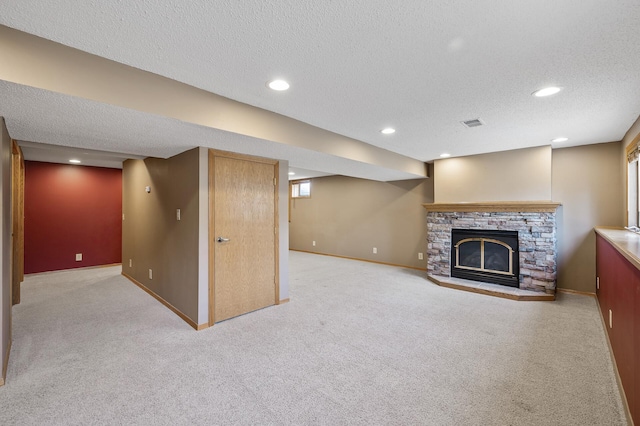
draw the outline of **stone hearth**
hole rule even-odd
[[[427,274],[430,279],[442,285],[451,281],[451,228],[518,231],[520,269],[519,278],[519,290],[524,294],[555,295],[557,266],[556,213],[559,203],[547,202],[537,202],[455,203],[436,203],[423,205],[427,211]],[[514,292],[507,287],[489,284],[498,293],[510,294]],[[480,283],[472,282],[467,286],[472,290],[478,288]],[[460,287],[460,280],[456,280],[456,288]]]

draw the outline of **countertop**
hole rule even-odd
[[[623,228],[603,227],[596,227],[595,232],[609,242],[615,248],[631,263],[637,268],[640,269],[640,234],[629,231]]]

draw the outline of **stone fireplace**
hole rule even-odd
[[[427,211],[427,277],[438,284],[457,288],[464,287],[482,289],[484,293],[492,293],[520,296],[531,295],[546,296],[537,299],[553,299],[555,294],[557,265],[556,212],[560,203],[540,202],[451,203],[436,203],[423,205]],[[494,284],[480,285],[473,277],[474,273],[482,278],[489,276],[492,280],[482,279]],[[517,258],[509,266],[505,262],[510,255]],[[511,240],[505,241],[495,235],[511,235]],[[457,235],[460,231],[468,232],[461,238]],[[501,281],[500,276],[509,277]],[[461,247],[460,240],[466,245]],[[452,233],[456,235],[452,241]]]

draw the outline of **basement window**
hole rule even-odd
[[[311,195],[311,180],[304,180],[302,181],[296,181],[291,184],[291,198],[309,198]]]

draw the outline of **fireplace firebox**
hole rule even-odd
[[[451,276],[459,278],[497,284],[514,287],[519,287],[519,264],[518,231],[509,231],[478,229],[451,229]]]

